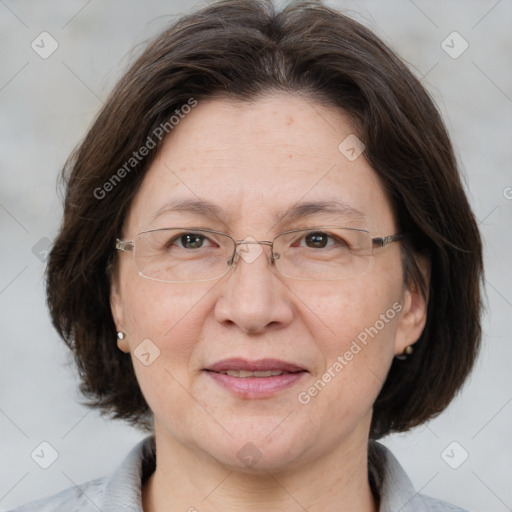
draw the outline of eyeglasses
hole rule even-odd
[[[297,279],[319,281],[342,280],[362,274],[367,270],[374,249],[403,239],[402,233],[373,239],[367,230],[326,226],[287,231],[277,236],[271,241],[257,241],[251,238],[237,241],[225,233],[201,228],[168,228],[145,231],[137,234],[133,241],[116,240],[116,250],[133,253],[136,268],[140,276],[156,281],[172,283],[209,281],[221,278],[238,262],[240,257],[250,264],[263,252],[261,245],[270,246],[271,257],[270,262],[282,276]]]

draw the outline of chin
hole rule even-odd
[[[202,440],[197,445],[200,450],[207,453],[219,463],[233,470],[256,474],[269,471],[281,470],[299,464],[306,449],[304,436],[299,428],[293,435],[289,427],[278,435],[275,431],[269,435],[272,430],[267,428],[267,424],[265,421],[265,428],[254,428],[254,425],[246,430],[240,430],[231,437],[227,435],[218,440],[215,436],[210,437],[211,441],[207,444]],[[279,422],[275,422],[274,428]]]

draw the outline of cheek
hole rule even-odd
[[[138,275],[132,276],[125,280],[123,292],[124,298],[123,302],[124,314],[131,332],[135,338],[149,338],[161,341],[165,339],[178,339],[171,334],[181,330],[185,324],[190,328],[194,325],[190,320],[198,312],[194,311],[208,292],[208,289],[195,287],[189,284],[180,286],[175,284],[163,283],[142,278]]]
[[[334,289],[319,296],[310,296],[312,305],[311,310],[317,312],[325,327],[322,337],[316,332],[311,332],[322,355],[323,364],[316,376],[315,390],[311,389],[310,395],[323,393],[324,388],[329,390],[326,394],[326,403],[331,403],[336,408],[342,408],[345,414],[348,409],[370,408],[384,382],[393,358],[395,334],[401,308],[399,286],[384,282],[379,286],[370,278],[358,281],[344,282],[340,291]]]
[[[142,389],[154,379],[160,380],[175,377],[181,382],[186,383],[188,367],[194,350],[201,335],[201,331],[204,324],[205,308],[208,295],[208,289],[188,285],[186,290],[178,286],[150,281],[136,276],[125,284],[123,305],[133,363],[137,377]]]
[[[186,390],[190,389],[191,378],[190,367],[194,354],[202,335],[208,293],[208,289],[188,286],[187,290],[168,284],[149,281],[141,278],[126,284],[124,306],[129,328],[129,337],[132,361],[139,386],[151,410],[159,415],[171,410],[170,417],[180,417],[176,412],[185,410],[189,405],[190,397]]]
[[[304,307],[301,315],[305,318],[307,314],[311,320],[308,324],[313,325],[313,318],[325,328],[321,331],[326,333],[320,341],[327,349],[331,348],[335,350],[344,347],[359,336],[364,340],[364,334],[369,329],[374,332],[373,328],[376,322],[379,333],[386,334],[386,338],[391,337],[398,317],[392,304],[400,300],[399,286],[392,286],[387,283],[377,283],[370,277],[366,279],[341,281],[339,284],[321,288],[316,292],[312,289],[307,290],[307,294],[296,291],[296,295],[304,297]],[[316,338],[314,330],[311,334]],[[385,320],[380,320],[383,314]]]

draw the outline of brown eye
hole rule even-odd
[[[180,236],[177,240],[179,240],[179,244],[184,248],[189,249],[194,249],[201,248],[205,240],[205,237],[196,233],[187,233]]]
[[[330,236],[324,232],[312,232],[305,236],[305,242],[308,247],[315,248],[323,248],[327,246]]]

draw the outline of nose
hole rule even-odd
[[[256,243],[239,244],[235,260],[235,268],[227,274],[221,286],[222,292],[217,301],[215,308],[215,317],[218,322],[231,327],[236,326],[247,334],[258,334],[270,330],[283,328],[293,320],[294,312],[289,296],[288,289],[282,281],[281,277],[273,270],[270,254],[271,248],[265,244]]]

